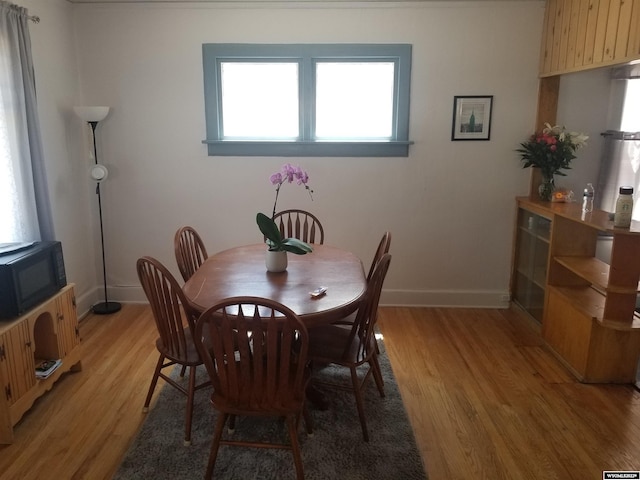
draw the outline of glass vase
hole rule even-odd
[[[538,191],[540,199],[544,201],[551,201],[553,193],[555,189],[554,176],[543,176],[542,181],[538,187]]]

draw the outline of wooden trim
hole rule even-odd
[[[536,130],[541,130],[545,123],[555,124],[556,120],[560,81],[560,76],[549,77],[541,78],[539,82],[538,103],[537,114],[535,126]],[[538,186],[542,180],[542,176],[538,168],[531,168],[530,189],[529,191],[530,195],[537,195]]]

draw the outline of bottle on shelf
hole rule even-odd
[[[594,193],[595,195],[594,188],[592,183],[587,183],[587,187],[584,189],[583,198],[582,211],[586,213],[593,211]]]
[[[616,204],[614,216],[614,227],[619,228],[629,228],[631,223],[633,207],[633,187],[625,186],[619,188],[619,195]]]

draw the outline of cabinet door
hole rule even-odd
[[[538,321],[542,321],[549,249],[549,241],[551,225],[551,221],[545,218],[523,209],[518,209],[517,237],[513,289],[514,300]]]
[[[19,323],[1,335],[0,336],[0,369],[4,383],[2,395],[5,395],[10,405],[14,403],[25,393],[33,387],[36,381],[33,349],[34,349],[33,341],[30,335],[29,322],[24,321]]]
[[[59,348],[60,358],[67,356],[80,342],[74,290],[70,288],[56,299],[58,350]]]

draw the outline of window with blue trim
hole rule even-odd
[[[204,142],[210,156],[353,156],[408,157],[409,105],[411,62],[411,44],[203,44],[203,60],[207,138]]]

